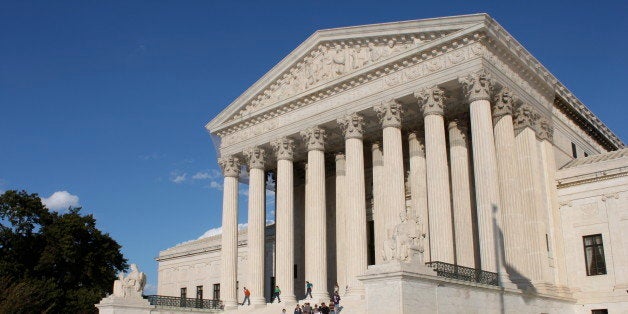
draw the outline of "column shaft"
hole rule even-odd
[[[346,285],[346,269],[347,265],[346,261],[347,257],[347,240],[346,219],[345,215],[346,210],[345,199],[347,193],[346,180],[345,155],[337,153],[336,158],[336,222],[336,270],[337,268],[336,280],[339,286],[341,292],[343,292]]]
[[[249,174],[248,231],[247,230],[248,248],[248,262],[249,282],[247,287],[251,292],[251,300],[252,304],[265,304],[264,291],[264,264],[265,232],[265,190],[264,185],[265,181],[264,170],[259,168],[251,168]]]
[[[306,280],[310,281],[313,285],[312,294],[314,298],[328,298],[327,283],[327,265],[326,242],[326,213],[325,182],[325,175],[324,152],[320,150],[308,150],[308,158],[306,188],[305,229],[306,236],[305,248],[306,262],[305,260],[306,274]]]
[[[419,218],[421,229],[421,233],[425,234],[426,238],[424,250],[424,262],[430,261],[429,238],[428,207],[427,196],[426,164],[423,135],[418,132],[411,132],[408,137],[410,180],[411,198],[413,215]]]
[[[403,165],[403,158],[401,132],[400,128],[396,127],[384,127],[383,132],[384,168],[384,189],[383,193],[386,206],[383,207],[385,211],[386,231],[386,239],[391,238],[395,227],[400,221],[400,213],[405,212],[405,185]]]
[[[222,221],[221,254],[221,298],[226,308],[233,308],[237,306],[236,294],[237,276],[237,233],[238,197],[238,178],[229,176],[224,178],[223,193],[223,212]]]
[[[435,114],[431,114],[424,117],[425,135],[427,187],[428,199],[430,242],[430,255],[432,261],[439,261],[449,263],[454,263],[453,235],[452,230],[451,203],[447,159],[444,120],[442,115]]]
[[[520,186],[522,194],[522,203],[526,240],[527,264],[528,268],[525,276],[533,282],[540,282],[543,278],[543,266],[547,263],[544,245],[544,241],[540,241],[545,236],[539,227],[537,215],[538,207],[540,203],[541,193],[537,178],[539,169],[537,159],[537,152],[536,136],[534,130],[530,128],[524,128],[516,135],[515,139],[517,155],[518,175],[520,179]]]
[[[474,246],[473,233],[473,215],[471,186],[470,159],[467,135],[467,120],[463,117],[449,122],[449,137],[451,180],[455,244],[456,260],[456,264],[468,267],[475,268]]]
[[[364,122],[361,114],[353,113],[337,120],[343,132],[345,139],[346,171],[346,193],[345,197],[347,230],[347,260],[346,277],[348,288],[348,294],[352,297],[361,298],[365,293],[363,284],[356,278],[365,273],[367,269],[367,249],[366,216],[365,181],[365,177],[363,143],[362,139]]]
[[[470,114],[473,152],[474,176],[475,180],[477,213],[480,248],[481,269],[493,272],[497,271],[494,229],[492,216],[493,206],[496,206],[500,212],[499,186],[493,129],[490,102],[484,99],[479,99],[471,102],[470,107]]]
[[[371,148],[372,154],[372,173],[373,195],[373,210],[374,230],[375,252],[375,263],[380,265],[383,261],[383,256],[381,253],[386,237],[386,222],[384,214],[384,197],[383,193],[384,175],[384,166],[383,155],[380,143],[373,143]]]
[[[277,160],[277,166],[276,219],[276,282],[282,290],[281,298],[287,302],[295,302],[293,264],[294,266],[294,214],[293,207],[294,203],[293,170],[293,164],[292,160],[284,159]]]
[[[366,214],[365,193],[365,187],[363,145],[361,138],[349,138],[345,140],[346,146],[346,171],[347,193],[345,196],[346,200],[346,210],[348,243],[347,259],[348,265],[346,274],[350,295],[364,295],[364,288],[357,276],[364,274],[367,268]]]
[[[505,261],[506,269],[512,268],[515,271],[509,271],[513,281],[517,281],[523,279],[517,274],[521,274],[525,268],[525,243],[528,239],[525,234],[522,222],[524,221],[521,197],[517,165],[512,115],[508,114],[495,118],[494,132],[500,185],[500,196],[502,207],[501,213],[502,225],[501,231],[503,235],[505,251]]]

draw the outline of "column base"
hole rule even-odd
[[[263,297],[252,297],[250,298],[251,304],[251,306],[257,307],[261,305],[264,306],[266,305],[266,299]],[[242,304],[246,306],[248,303],[246,304]]]
[[[323,291],[313,291],[312,294],[312,301],[317,304],[319,304],[323,302],[327,303],[330,301],[330,297],[328,293]]]
[[[233,305],[229,305],[225,304],[224,306],[224,310],[236,310],[238,309],[238,305],[237,304]]]
[[[286,295],[282,295],[280,296],[282,301],[281,303],[292,304],[296,304],[297,302],[296,297],[293,295],[290,296]]]

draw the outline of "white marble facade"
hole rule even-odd
[[[404,252],[421,252],[421,262],[442,262],[500,273],[510,303],[516,310],[570,312],[609,308],[628,312],[628,262],[626,190],[627,157],[594,159],[623,151],[624,143],[491,17],[479,14],[317,31],[205,126],[219,140],[218,153],[224,177],[222,237],[199,240],[160,252],[158,294],[177,296],[184,285],[192,296],[195,285],[204,285],[204,296],[211,296],[212,285],[219,283],[225,308],[235,308],[242,286],[253,287],[251,301],[262,307],[269,298],[271,276],[282,289],[282,298],[291,303],[302,298],[305,279],[314,283],[314,300],[325,300],[337,281],[346,300],[363,300],[377,294],[378,281],[372,276],[376,266],[411,259]],[[582,237],[591,234],[603,235],[607,274],[589,277],[584,272]],[[270,238],[264,227],[264,179],[269,172],[276,178],[276,223]],[[238,208],[238,188],[244,171],[248,172],[249,208]],[[248,210],[249,231],[237,235],[237,211]],[[497,290],[486,289],[470,295],[493,300]],[[412,229],[399,236],[401,219],[413,221]],[[410,286],[425,286],[421,280],[435,281],[422,275],[412,277]],[[460,295],[475,285],[458,289],[449,287],[448,295]],[[527,309],[522,295],[541,297]],[[606,177],[607,168],[624,173]],[[575,164],[586,154],[587,165]],[[369,302],[361,302],[367,312]]]

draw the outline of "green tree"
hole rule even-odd
[[[126,269],[128,265],[120,250],[120,245],[107,234],[96,228],[96,221],[92,215],[82,215],[79,208],[71,208],[65,213],[50,212],[42,203],[37,194],[29,194],[25,191],[8,191],[0,196],[0,313],[92,313],[97,311],[94,305],[111,290],[117,273]]]

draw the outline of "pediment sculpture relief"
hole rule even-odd
[[[423,43],[447,35],[443,33],[415,34],[393,37],[383,37],[371,39],[358,39],[350,41],[342,41],[326,42],[319,45],[304,57],[294,66],[287,71],[256,96],[231,118],[234,120],[274,103],[291,97],[311,88],[356,71],[366,66],[377,63],[416,47]]]

